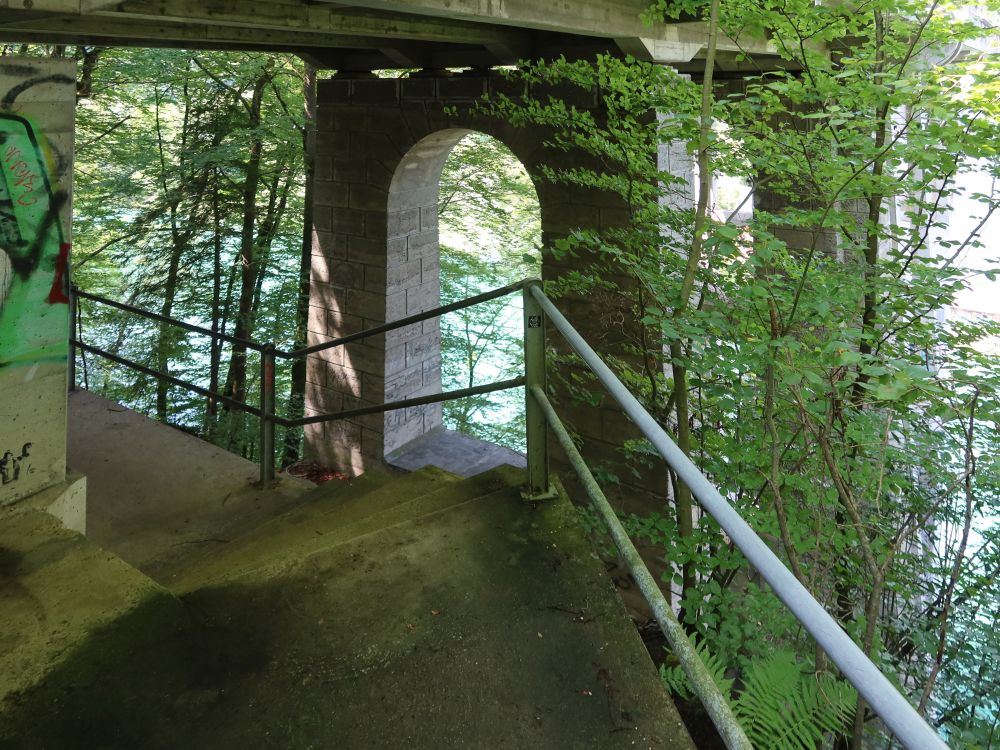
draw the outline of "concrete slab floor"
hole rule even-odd
[[[386,456],[386,462],[392,466],[412,471],[431,465],[445,470],[462,477],[471,477],[501,465],[508,465],[520,468],[526,467],[526,456],[507,448],[486,442],[465,434],[441,428],[437,428],[412,441],[396,451]]]
[[[154,629],[144,628],[148,635],[156,631],[162,634],[184,617],[183,605],[167,591],[136,570],[76,532],[63,528],[57,519],[41,511],[0,509],[0,734],[2,738],[5,712],[17,703],[21,695],[42,681],[55,670],[94,632],[113,626],[120,618],[128,618],[139,607],[156,613]]]
[[[0,748],[44,747],[53,750],[88,747],[117,750],[201,747],[217,750],[340,748],[694,748],[653,667],[579,527],[575,512],[566,500],[526,506],[511,480],[476,500],[457,495],[453,506],[417,517],[405,516],[378,531],[304,555],[293,549],[274,550],[277,564],[191,592],[183,600],[196,622],[154,642],[133,643],[139,632],[128,619],[86,645],[41,688],[21,697],[0,733]]]
[[[214,545],[280,512],[313,487],[309,482],[284,476],[271,487],[258,487],[258,466],[174,428],[156,422],[121,405],[84,390],[70,392],[68,423],[68,465],[87,476],[87,532],[90,539],[154,578],[160,566],[196,548]]]

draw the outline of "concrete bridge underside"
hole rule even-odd
[[[588,58],[605,51],[699,70],[707,38],[705,23],[693,18],[671,23],[645,24],[641,17],[649,4],[646,0],[577,0],[567,3],[540,3],[533,0],[507,0],[501,4],[484,0],[356,0],[348,4],[326,0],[33,0],[16,9],[7,3],[0,10],[0,41],[34,43],[229,49],[295,52],[322,68],[341,69],[483,67],[514,64],[517,60],[564,55],[571,59]],[[747,36],[720,41],[718,65],[739,71],[738,52],[778,59],[765,39]]]

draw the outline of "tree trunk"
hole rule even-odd
[[[263,69],[254,84],[251,101],[248,106],[248,128],[254,132],[245,166],[245,178],[242,189],[242,215],[239,258],[239,271],[240,281],[236,319],[233,334],[236,338],[249,339],[252,333],[252,306],[260,259],[256,242],[257,207],[256,202],[261,176],[261,167],[263,152],[263,136],[257,131],[260,125],[263,94],[272,74],[270,65]],[[228,396],[239,402],[245,402],[247,394],[247,350],[245,345],[234,342],[225,391]],[[229,445],[233,447],[237,442],[242,431],[243,419],[235,414],[231,422]]]
[[[299,349],[307,346],[307,334],[310,288],[312,237],[313,211],[313,188],[315,152],[316,82],[316,69],[306,61],[303,76],[305,120],[302,135],[303,146],[305,194],[304,199],[302,246],[299,273],[299,285],[296,312],[294,349]],[[304,416],[304,400],[306,377],[306,359],[295,359],[292,365],[287,414],[292,419]],[[281,464],[284,469],[301,458],[301,432],[297,429],[288,429],[285,433],[284,447]]]

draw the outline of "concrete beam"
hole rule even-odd
[[[135,24],[132,34],[142,36],[142,26],[151,22],[168,22],[198,25],[226,26],[264,31],[297,32],[302,35],[347,35],[469,44],[519,43],[521,34],[510,29],[446,18],[442,19],[404,16],[390,13],[309,3],[297,0],[127,0],[108,10],[96,11],[95,16],[122,21],[128,20]]]
[[[490,0],[353,0],[352,5],[371,9],[556,32],[615,39],[622,51],[644,60],[666,63],[689,62],[707,45],[708,25],[704,22],[657,23],[651,25],[644,23],[641,16],[648,7],[648,0],[576,0],[542,4],[534,0],[504,0],[503,4]],[[744,37],[737,40],[720,38],[718,50],[772,55],[777,52],[765,38]],[[508,58],[517,59],[520,55],[508,53]],[[328,4],[334,0],[319,0]]]
[[[616,37],[615,42],[623,52],[641,60],[668,64],[690,62],[707,47],[708,37],[708,26],[702,22],[686,22],[669,25],[665,27],[660,37],[645,36],[639,37]],[[777,49],[768,39],[750,36],[733,39],[723,35],[717,42],[717,51],[772,56],[777,54]]]
[[[0,26],[0,40],[11,42],[42,43],[48,40],[58,43],[74,43],[84,40],[88,43],[119,43],[128,46],[172,46],[179,43],[197,48],[222,45],[251,49],[264,48],[293,50],[303,48],[348,49],[386,49],[394,47],[393,41],[380,36],[315,32],[305,34],[300,30],[260,28],[211,24],[190,24],[177,21],[147,21],[139,23],[132,19],[109,14],[98,16],[59,16],[21,21],[14,24]],[[448,45],[436,45],[445,49]]]
[[[352,0],[352,6],[426,16],[592,36],[611,37],[659,37],[663,26],[651,27],[644,24],[640,17],[650,4],[645,0],[560,0],[556,2],[540,2],[534,0],[432,0]],[[322,0],[326,5],[337,0]]]
[[[15,7],[21,6],[26,10],[37,13],[83,14],[115,5],[118,0],[32,0],[28,2],[16,3]],[[3,1],[0,6],[9,7],[12,3]]]
[[[691,61],[705,46],[699,42],[675,42],[637,37],[617,37],[614,41],[625,54],[630,55],[638,60],[667,63],[682,63]]]

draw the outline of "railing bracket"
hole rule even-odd
[[[525,485],[520,488],[520,496],[523,501],[534,503],[554,500],[559,497],[559,491],[554,484],[549,484],[547,490],[539,492],[533,491],[531,485]]]

